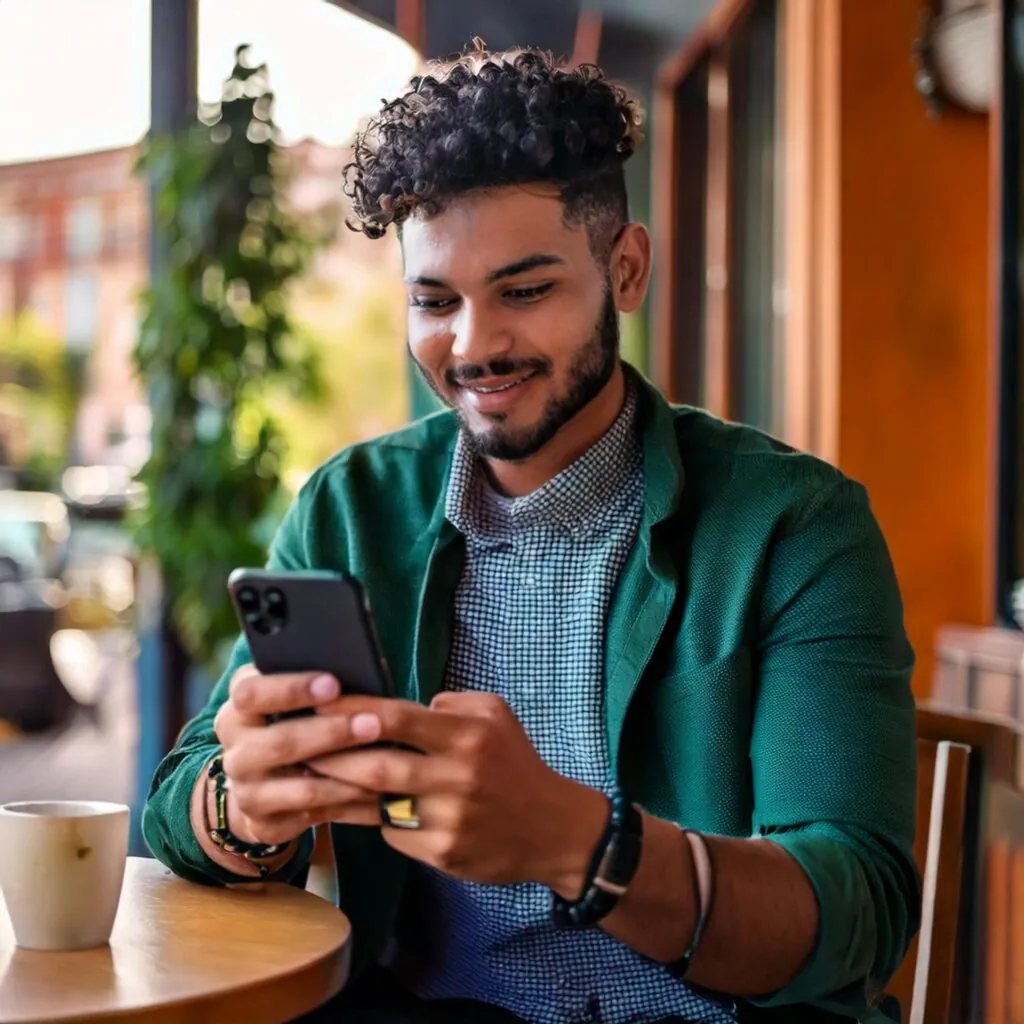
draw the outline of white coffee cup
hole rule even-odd
[[[84,949],[102,945],[109,941],[120,897],[128,849],[130,809],[125,804],[84,801],[40,801],[0,804],[0,886],[18,947],[48,950]]]

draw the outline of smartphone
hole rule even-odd
[[[330,571],[307,570],[281,571],[236,568],[229,576],[228,588],[256,668],[263,674],[312,671],[329,673],[340,681],[344,693],[389,697],[394,695],[387,664],[379,645],[368,601],[362,588],[354,578]],[[311,709],[275,717],[287,717],[313,713]]]

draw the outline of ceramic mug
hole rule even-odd
[[[18,947],[46,950],[82,949],[103,945],[109,941],[120,898],[128,850],[130,810],[126,805],[89,801],[34,801],[0,805],[0,887]]]

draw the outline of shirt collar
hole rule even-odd
[[[577,534],[593,532],[602,526],[604,518],[614,506],[614,500],[635,475],[640,487],[640,445],[637,433],[637,388],[631,374],[626,375],[626,396],[621,411],[607,432],[573,463],[533,493],[506,503],[484,500],[488,483],[481,463],[461,430],[454,451],[446,498],[446,517],[460,532],[473,539],[487,539],[537,525],[555,525]]]

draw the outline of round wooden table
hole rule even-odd
[[[350,953],[350,926],[344,914],[319,897],[284,884],[264,884],[256,891],[207,887],[180,880],[155,860],[130,858],[110,946],[74,952],[47,952],[16,949],[8,916],[0,899],[0,1024],[135,1022],[142,1024],[218,1024],[234,1020],[242,1024],[281,1024],[307,1012],[338,992],[347,977]]]

